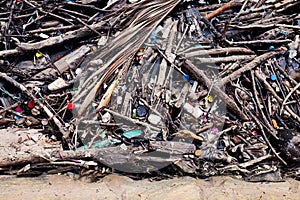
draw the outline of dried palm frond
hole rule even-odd
[[[82,103],[77,114],[77,119],[85,115],[87,107],[91,104],[102,85],[115,73],[117,69],[121,69],[117,81],[121,78],[122,74],[126,73],[136,53],[151,33],[166,16],[171,11],[182,1],[180,0],[159,0],[155,1],[144,1],[139,4],[134,4],[125,11],[126,18],[123,20],[124,24],[119,24],[123,27],[123,31],[116,38],[112,40],[104,47],[95,52],[93,60],[101,59],[106,64],[97,70],[79,86],[78,91],[74,98],[74,101],[82,100]],[[91,66],[90,62],[86,64],[87,69]],[[111,19],[116,18],[120,16],[114,16]],[[113,90],[114,86],[109,89]]]

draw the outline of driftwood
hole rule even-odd
[[[47,142],[47,138],[43,135],[42,130],[35,129],[25,130],[20,130],[17,128],[10,129],[2,129],[0,132],[2,138],[0,148],[0,167],[16,166],[20,166],[25,165],[29,163],[33,163],[46,162],[49,158],[48,154],[54,150],[61,149],[60,144],[56,142],[51,145],[51,142]]]
[[[256,180],[260,175],[271,173],[295,177],[300,154],[299,143],[300,106],[299,101],[299,64],[300,46],[299,25],[300,15],[296,12],[300,4],[298,0],[252,1],[222,0],[218,3],[213,2],[171,0],[139,1],[107,1],[67,2],[9,1],[3,0],[0,4],[1,45],[0,56],[0,116],[1,134],[5,140],[0,141],[0,172],[20,175],[41,174],[40,169],[55,173],[76,169],[92,171],[103,165],[130,173],[155,171],[172,164],[177,171],[204,176],[228,173],[241,175],[248,180]],[[20,127],[21,131],[8,127]]]

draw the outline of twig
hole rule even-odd
[[[233,7],[237,6],[241,6],[242,4],[238,2],[237,2],[234,0],[231,1],[225,4],[216,10],[212,12],[207,15],[206,16],[207,19],[210,20],[218,15],[219,15],[225,11],[231,9]]]
[[[17,107],[19,104],[19,102],[18,102],[14,104],[9,106],[9,107],[4,108],[0,110],[0,114],[2,114],[2,113],[12,109],[13,108]]]
[[[217,133],[214,137],[211,138],[207,141],[205,143],[201,148],[207,147],[210,146],[214,145],[213,146],[217,145],[217,143],[219,140],[219,139],[223,134],[236,129],[237,127],[238,126],[234,125],[230,127]]]
[[[200,17],[200,19],[210,30],[210,31],[216,36],[214,37],[221,38],[222,35],[218,31],[214,26],[208,19],[204,17]]]
[[[276,99],[278,101],[281,103],[283,102],[283,99],[277,95],[276,91],[274,91],[274,90],[270,84],[256,71],[255,70],[255,74],[258,79],[263,83],[267,90],[269,90]],[[286,105],[284,106],[286,110],[290,113],[292,117],[298,121],[300,124],[300,117],[295,113]]]
[[[75,17],[68,13],[65,13],[65,15],[67,15],[73,19],[76,20],[82,24],[95,33],[100,36],[101,36],[101,34],[91,26],[84,22],[84,21],[77,17]]]
[[[242,54],[255,54],[254,51],[251,50],[247,48],[239,47],[228,47],[226,48],[213,49],[205,50],[206,49],[197,50],[190,52],[184,53],[184,56],[187,58],[195,56],[210,55],[226,55],[235,53]]]
[[[264,4],[266,0],[259,0],[255,6],[255,8],[258,8]]]
[[[77,30],[67,32],[61,35],[52,37],[42,41],[33,43],[23,43],[19,44],[19,47],[23,50],[29,51],[31,50],[35,50],[50,46],[57,44],[59,44],[72,39],[78,39],[90,34],[91,31],[88,28],[84,27]],[[97,29],[101,28],[105,23],[106,22],[100,22],[97,24],[91,25],[92,28]]]
[[[91,17],[89,16],[84,14],[74,11],[66,9],[60,7],[56,9],[58,10],[69,13],[74,14],[81,17],[89,19]]]
[[[38,103],[40,107],[44,109],[45,113],[47,114],[49,118],[53,119],[54,122],[57,126],[65,139],[67,139],[69,135],[69,134],[68,130],[66,130],[62,123],[59,120],[49,109],[48,107],[47,107],[37,98],[24,86],[13,79],[6,74],[7,73],[0,72],[0,78],[4,79],[18,88],[28,96],[34,100],[34,101]]]
[[[8,34],[9,28],[12,20],[14,8],[15,8],[16,0],[11,0],[10,9],[11,9],[10,12],[9,19],[7,23],[6,22],[5,31],[5,35]],[[8,45],[9,37],[5,37],[5,50],[8,50],[9,46]]]
[[[57,165],[70,165],[79,166],[83,167],[88,168],[91,166],[95,166],[99,165],[97,163],[93,161],[88,161],[79,160],[75,161],[51,161],[50,164]]]
[[[82,7],[90,8],[98,11],[107,12],[112,10],[106,9],[101,9],[96,7],[92,5],[85,4],[81,4],[74,2],[69,2],[65,1],[64,4],[66,5],[70,5],[77,6],[81,8]]]
[[[293,41],[289,39],[279,40],[258,40],[246,41],[232,42],[225,39],[226,42],[231,45],[245,45],[256,44],[254,45],[261,44],[278,44],[289,43]]]
[[[244,170],[239,168],[244,168],[244,169],[248,167],[258,163],[264,160],[274,157],[273,155],[267,154],[267,155],[259,157],[259,158],[242,163],[235,165],[229,165],[225,167],[221,168],[221,170],[229,170],[227,169],[236,170],[242,171]],[[249,174],[249,171],[248,172]]]
[[[254,73],[255,72],[251,71],[251,75],[253,91],[254,99],[256,102],[258,106],[257,105],[258,110],[260,113],[263,120],[267,127],[271,130],[272,136],[276,138],[277,139],[279,138],[276,136],[277,132],[269,123],[262,109],[259,104],[258,95],[258,91],[257,93],[256,87]],[[268,108],[264,107],[266,111],[268,110],[266,109]],[[263,102],[263,97],[261,97],[261,98]]]
[[[248,111],[248,112],[254,120],[258,126],[261,132],[264,139],[268,145],[271,150],[275,155],[283,164],[287,166],[287,163],[278,155],[280,154],[276,152],[276,151],[268,139],[259,120],[256,118],[257,117],[253,115],[252,112],[247,109]]]
[[[229,75],[223,78],[222,80],[222,84],[225,85],[230,81],[232,81],[240,77],[242,73],[244,73],[256,67],[256,66],[261,64],[268,59],[275,56],[279,54],[283,54],[287,49],[283,47],[281,49],[280,47],[277,51],[269,52],[266,53],[257,57],[252,61],[244,66],[235,71]]]
[[[6,57],[12,55],[22,53],[20,52],[23,52],[18,49],[14,49],[10,50],[6,50],[0,51],[0,57]]]
[[[225,63],[239,61],[252,60],[257,56],[253,55],[240,55],[238,56],[233,56],[217,57],[207,57],[209,58],[201,57],[203,58],[199,57],[196,57],[195,59],[200,62],[203,63]]]
[[[75,29],[81,27],[80,25],[68,25],[70,26],[55,27],[40,29],[38,29],[29,31],[27,32],[31,34],[38,33],[52,32],[56,31],[61,30],[68,30]]]
[[[69,20],[57,15],[52,13],[53,12],[47,12],[43,11],[40,7],[38,10],[42,13],[48,15],[49,15],[56,18],[66,22],[72,25],[74,25],[74,23]]]
[[[293,93],[297,91],[297,90],[300,86],[300,83],[298,83],[289,93],[285,98],[282,104],[280,111],[280,115],[281,115],[285,105],[286,105],[286,103],[289,98]]]
[[[218,86],[214,85],[213,84],[212,90],[220,97],[225,99],[226,104],[228,107],[230,109],[239,117],[244,120],[248,119],[247,118],[247,117],[240,109],[230,97],[221,90]],[[204,83],[208,88],[212,85],[212,81],[207,77],[203,71],[195,66],[194,66],[192,62],[188,60],[185,61],[185,66],[188,71],[189,71],[196,76],[199,81]],[[223,82],[224,81],[220,82],[223,83]]]
[[[235,21],[241,14],[246,6],[248,2],[248,0],[245,0],[240,10],[232,20],[233,21]]]

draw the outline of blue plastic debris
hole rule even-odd
[[[217,142],[217,149],[222,150],[224,150],[226,146],[225,145],[224,141],[220,140]]]
[[[283,56],[281,56],[278,60],[279,66],[280,64],[281,69],[285,69],[287,64],[286,61],[285,57]]]
[[[286,77],[282,74],[280,74],[280,77],[283,79]]]
[[[18,116],[14,116],[15,120],[19,120],[21,118]]]
[[[147,114],[148,113],[146,108],[144,107],[146,106],[138,106],[136,110],[136,113],[138,117],[145,117]]]
[[[276,81],[277,78],[276,75],[275,76],[274,74],[270,76],[270,78],[272,81]]]
[[[199,44],[195,44],[194,47],[201,47],[203,45],[201,44],[197,43]]]
[[[123,133],[123,136],[129,139],[131,139],[131,138],[140,136],[142,133],[142,131],[140,130],[133,130]]]
[[[290,34],[286,31],[284,30],[279,30],[279,33],[285,35],[286,36]]]
[[[270,51],[274,50],[275,48],[272,44],[269,48]]]
[[[150,38],[151,42],[154,43],[156,42],[158,33],[163,29],[162,26],[158,26],[151,34],[149,38]]]
[[[155,43],[157,39],[156,36],[152,35],[149,36],[151,37],[149,37],[152,43]]]
[[[185,74],[184,76],[183,74],[183,79],[186,81],[190,80],[189,79],[189,75]]]
[[[191,18],[187,18],[187,22],[189,25],[192,24],[192,19]]]

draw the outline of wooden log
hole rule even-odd
[[[0,144],[0,167],[10,166],[23,165],[30,163],[40,162],[44,162],[48,159],[47,154],[53,151],[61,148],[60,143],[51,143],[47,142],[46,136],[42,134],[42,129],[28,129],[10,128],[5,129],[0,129],[0,136],[1,137]]]

